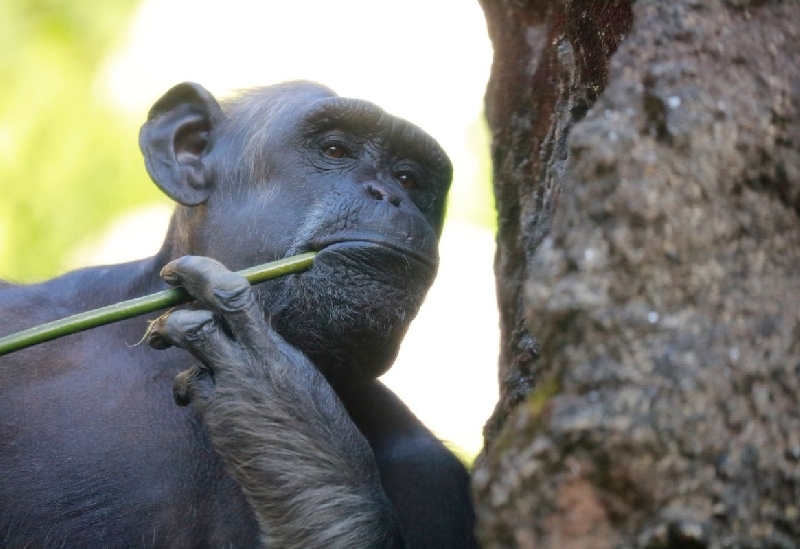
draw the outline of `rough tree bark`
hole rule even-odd
[[[485,548],[798,548],[800,543],[800,8],[797,2],[729,0],[481,0],[496,54],[486,102],[492,145],[499,226],[496,269],[502,328],[501,400],[486,429],[487,449],[473,472],[480,538]]]

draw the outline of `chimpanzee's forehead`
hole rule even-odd
[[[413,124],[390,114],[372,102],[361,99],[339,97],[329,88],[317,83],[306,81],[291,81],[275,85],[247,90],[223,102],[229,129],[247,129],[252,132],[260,132],[268,127],[271,133],[283,133],[299,129],[306,134],[333,128],[343,129],[368,137],[378,137],[389,142],[392,146],[406,150],[421,149],[446,156],[437,142],[425,132]]]
[[[310,105],[323,98],[335,97],[336,93],[324,86],[312,82],[302,81],[292,81],[274,85],[243,90],[238,94],[223,100],[222,106],[230,125],[250,127],[254,126],[258,128],[265,125],[272,126],[273,132],[276,126],[290,127],[303,112],[307,111]]]

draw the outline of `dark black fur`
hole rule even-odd
[[[0,285],[0,336],[81,311],[182,284],[198,299],[197,305],[160,318],[148,342],[160,352],[139,344],[146,322],[136,318],[0,357],[0,548],[103,547],[237,548],[258,547],[474,547],[468,476],[463,466],[376,377],[392,364],[400,341],[436,273],[438,240],[452,168],[440,147],[422,131],[365,101],[340,98],[326,88],[311,83],[290,83],[248,92],[220,106],[203,87],[186,83],[172,89],[154,105],[139,137],[148,171],[156,184],[178,203],[163,247],[155,257],[128,264],[79,270],[37,285]],[[231,271],[308,250],[319,251],[312,270],[252,288]]]

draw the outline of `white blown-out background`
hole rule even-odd
[[[330,86],[341,95],[365,98],[422,127],[440,141],[454,162],[455,174],[442,244],[440,275],[404,342],[399,359],[383,379],[438,436],[468,456],[478,453],[482,443],[481,430],[497,399],[498,323],[492,267],[494,248],[494,231],[474,218],[475,200],[485,200],[475,189],[487,184],[485,140],[476,142],[476,128],[480,130],[483,94],[491,62],[491,49],[478,3],[455,0],[411,0],[397,4],[362,0],[284,2],[264,0],[144,0],[122,47],[109,59],[99,86],[115,105],[143,119],[149,105],[171,86],[186,79],[200,83],[220,98],[239,89],[293,79],[315,80]],[[93,253],[77,256],[76,263],[106,263],[133,259],[154,254],[165,232],[169,210],[161,206],[133,212],[120,219],[101,241],[92,243]]]

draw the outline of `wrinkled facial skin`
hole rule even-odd
[[[253,92],[223,105],[225,119],[211,129],[204,163],[213,175],[214,190],[206,202],[183,213],[196,237],[190,253],[216,258],[233,270],[307,251],[318,251],[312,270],[277,280],[257,287],[262,304],[277,330],[292,344],[303,350],[331,382],[376,378],[391,365],[400,342],[435,277],[438,261],[437,247],[452,168],[444,152],[432,138],[409,123],[391,116],[369,102],[337,97],[324,87],[306,83],[295,83]]]

